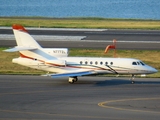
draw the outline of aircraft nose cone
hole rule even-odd
[[[159,71],[155,69],[154,71],[155,73]]]
[[[155,73],[158,72],[155,68],[151,68],[150,72],[151,70],[151,73]]]

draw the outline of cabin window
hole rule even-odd
[[[106,65],[108,65],[108,62],[105,62]]]
[[[91,66],[93,63],[91,60],[90,62]]]
[[[88,64],[87,60],[86,62],[85,60],[85,64]]]
[[[84,62],[80,61],[80,65],[81,64]]]
[[[137,65],[137,63],[136,62],[132,62],[132,65]]]
[[[97,65],[98,63],[96,60],[95,64]]]
[[[110,62],[110,65],[113,65],[113,62]]]
[[[100,65],[103,65],[103,62],[101,60]]]

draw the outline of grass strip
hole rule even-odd
[[[155,77],[160,78],[160,50],[124,50],[116,50],[117,52],[117,57],[122,58],[136,58],[141,60],[147,64],[157,69],[159,72],[154,74],[148,75],[146,76],[151,77]],[[33,69],[16,64],[14,64],[11,62],[13,58],[15,58],[19,57],[19,53],[18,52],[10,53],[3,52],[2,50],[6,49],[8,48],[0,48],[0,74],[30,74],[32,75],[37,74],[35,75],[45,74],[46,72],[38,70]],[[104,55],[104,50],[102,49],[70,49],[69,52],[69,56],[74,56],[95,57],[113,57],[113,50],[107,52],[109,53],[105,54]]]
[[[156,30],[160,30],[160,21],[158,20],[146,20],[128,19],[114,19],[96,18],[51,18],[33,17],[0,17],[0,26],[9,26],[9,27],[13,24],[20,24],[26,27],[37,27],[58,28],[90,28],[109,29],[141,29]]]

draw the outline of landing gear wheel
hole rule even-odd
[[[130,79],[132,84],[134,84],[135,83],[134,78],[134,74],[132,74],[131,79]]]
[[[75,83],[74,82],[74,78],[69,78],[68,82],[71,84]]]
[[[136,82],[134,81],[130,82],[133,84]]]
[[[73,83],[78,81],[78,78],[76,77],[69,77],[69,78],[68,82],[72,84],[73,84]]]
[[[78,80],[78,78],[76,77],[74,77],[74,82],[77,82]]]

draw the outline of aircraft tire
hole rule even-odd
[[[71,84],[73,84],[75,82],[74,78],[69,78],[68,82]]]

